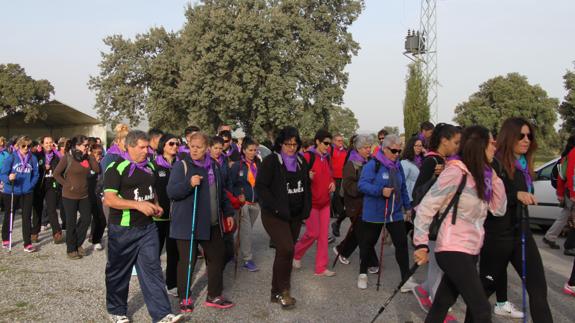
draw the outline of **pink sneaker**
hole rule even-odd
[[[567,283],[564,284],[563,292],[568,295],[573,296],[575,296],[575,286],[571,286]]]
[[[30,253],[36,252],[38,250],[31,244],[24,246],[24,251]]]
[[[180,302],[180,312],[183,313],[189,313],[193,312],[194,308],[194,302],[192,298],[187,298],[189,299],[185,299]]]
[[[412,290],[412,291],[416,298],[422,310],[426,313],[428,313],[431,308],[432,304],[431,300],[428,293],[421,285],[416,285]]]
[[[455,316],[451,315],[452,314],[447,314],[444,320],[444,323],[456,323],[458,322]]]
[[[7,241],[2,241],[2,248],[5,249],[9,249],[9,243],[11,242]]]

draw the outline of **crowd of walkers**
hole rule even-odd
[[[528,315],[507,299],[507,266],[511,264],[523,282],[533,322],[552,322],[543,263],[530,229],[527,206],[537,204],[533,189],[534,152],[538,149],[534,127],[522,118],[505,119],[497,136],[481,125],[462,128],[451,124],[423,122],[418,133],[406,138],[380,130],[375,141],[370,135],[353,135],[347,148],[344,136],[319,129],[312,141],[301,138],[296,128],[288,126],[278,132],[269,155],[262,159],[257,140],[247,137],[235,142],[229,126],[219,126],[216,136],[210,136],[194,125],[185,129],[182,137],[155,129],[145,132],[118,125],[112,145],[107,149],[98,138],[82,136],[55,139],[47,135],[35,141],[25,135],[8,140],[0,137],[0,186],[5,214],[2,227],[2,248],[12,250],[12,229],[16,209],[21,209],[24,252],[36,252],[41,230],[51,230],[54,244],[66,243],[66,255],[72,261],[86,256],[85,239],[91,242],[95,251],[108,250],[105,278],[107,310],[113,322],[129,322],[127,315],[129,281],[135,267],[149,314],[154,322],[176,322],[194,310],[192,279],[198,258],[206,262],[208,282],[205,306],[226,310],[235,304],[224,296],[223,271],[230,262],[250,272],[258,272],[260,256],[252,250],[253,227],[260,217],[276,255],[273,263],[270,300],[285,309],[295,308],[296,300],[291,293],[291,272],[302,267],[301,258],[316,244],[314,274],[325,277],[335,277],[334,264],[349,265],[352,254],[359,248],[358,289],[367,289],[371,279],[379,289],[383,266],[383,248],[392,243],[401,278],[400,292],[412,292],[421,308],[427,313],[426,322],[457,322],[449,312],[460,294],[467,306],[466,322],[491,322],[492,314],[515,318]],[[560,158],[557,195],[565,210],[542,241],[557,250],[557,238],[566,225],[572,229],[566,243],[566,255],[575,247],[575,185],[575,136],[570,138]],[[426,279],[419,284],[412,277],[414,264],[426,265]],[[572,274],[563,291],[575,297],[575,261]],[[179,314],[172,314],[169,297],[179,297]],[[342,235],[341,241],[333,247],[334,262],[330,265],[329,244]],[[165,247],[167,262],[164,275],[159,257]],[[344,235],[339,228],[347,218],[351,224]],[[497,301],[493,309],[487,298],[495,292]],[[415,250],[410,258],[409,246]],[[107,244],[103,239],[107,229]]]

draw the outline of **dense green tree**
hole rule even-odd
[[[48,80],[35,80],[26,74],[24,68],[17,64],[0,64],[0,99],[1,115],[8,115],[20,112],[25,113],[25,122],[30,122],[39,119],[45,118],[45,112],[40,111],[39,107],[44,104],[49,102],[51,94],[54,94],[54,89]]]
[[[406,136],[410,136],[418,132],[421,123],[430,119],[430,108],[428,100],[428,83],[423,73],[421,62],[414,62],[408,65],[408,75],[406,79],[406,89],[403,109],[404,121],[404,127]]]
[[[525,76],[515,73],[510,73],[505,76],[498,76],[488,80],[479,86],[479,91],[471,95],[468,101],[458,104],[455,110],[454,121],[463,126],[476,125],[483,125],[495,133],[499,132],[500,125],[506,118],[516,116],[525,118],[533,123],[543,146],[556,145],[557,135],[554,126],[557,119],[556,111],[558,104],[558,99],[548,97],[547,92],[538,85],[531,85]]]
[[[125,39],[120,35],[110,36],[104,39],[104,43],[111,48],[109,53],[102,53],[102,61],[99,65],[100,69],[99,75],[90,77],[89,84],[90,89],[96,91],[96,108],[100,117],[104,122],[114,124],[126,120],[132,125],[140,123],[144,118],[148,119],[150,126],[171,130],[184,128],[187,120],[186,110],[182,103],[177,91],[180,78],[179,74],[178,45],[179,39],[176,33],[167,32],[162,28],[151,28],[148,33],[136,35],[134,40]]]
[[[575,134],[575,73],[572,71],[567,71],[567,73],[563,76],[565,89],[568,91],[558,108],[558,111],[561,117],[562,121],[561,130],[561,134],[565,137],[570,135]]]
[[[111,52],[103,55],[100,75],[90,80],[90,87],[99,92],[96,107],[105,120],[117,121],[126,116],[133,125],[147,115],[151,125],[173,125],[180,128],[185,124],[195,124],[209,131],[214,130],[221,123],[239,124],[249,136],[272,138],[277,129],[288,124],[298,126],[306,120],[315,120],[317,128],[329,128],[333,106],[341,106],[344,89],[348,81],[348,76],[344,69],[359,48],[347,29],[362,11],[362,0],[292,0],[288,1],[270,0],[206,0],[186,8],[187,21],[180,33],[159,32],[154,28],[147,34],[138,35],[134,41],[124,39],[120,36],[107,37],[105,41]],[[161,35],[150,35],[154,30]]]

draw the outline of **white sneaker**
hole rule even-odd
[[[402,293],[406,293],[409,292],[419,284],[411,277],[404,283],[400,290]]]
[[[373,266],[375,267],[369,267],[368,269],[368,273],[373,274],[378,274],[379,271],[379,267],[377,266]]]
[[[109,318],[111,322],[116,323],[129,323],[130,321],[128,317],[124,315],[117,315],[109,314]]]
[[[103,247],[101,243],[97,243],[94,245],[94,249],[98,251],[104,250],[103,249]]]
[[[167,315],[159,321],[157,322],[160,323],[175,323],[180,321],[183,317],[183,315],[181,314],[169,314]]]
[[[296,260],[294,257],[293,262],[293,268],[298,269],[300,269],[302,267],[301,262],[301,260]]]
[[[339,262],[345,265],[347,265],[351,262],[348,259],[342,256],[339,253],[336,247],[332,247],[334,248],[332,249],[338,258]]]
[[[313,274],[316,276],[332,277],[336,275],[336,272],[328,270],[329,269],[325,269],[322,273],[318,274]]]
[[[495,304],[494,310],[494,314],[505,317],[514,318],[523,318],[524,314],[519,310],[515,308],[514,304],[510,303],[512,302],[507,301],[502,305]]]
[[[177,287],[175,287],[171,289],[167,289],[167,293],[171,296],[176,297],[178,297],[178,292]]]
[[[367,274],[360,274],[358,277],[357,287],[360,289],[367,289],[368,279]]]

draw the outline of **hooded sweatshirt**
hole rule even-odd
[[[304,156],[309,165],[312,158],[310,154],[315,154],[313,165],[309,166],[314,174],[311,180],[312,203],[312,207],[316,209],[320,209],[330,204],[330,195],[329,186],[333,181],[332,171],[330,163],[329,154],[327,153],[322,155],[314,149],[312,147]]]
[[[30,153],[29,154],[29,158],[25,164],[22,163],[17,151],[15,151],[5,159],[0,170],[0,179],[4,184],[3,193],[8,194],[14,193],[16,195],[24,195],[32,192],[39,178],[37,157]],[[9,176],[11,173],[16,174],[16,178],[12,184],[9,180]]]

